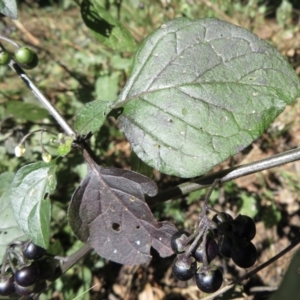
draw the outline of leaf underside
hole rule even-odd
[[[49,163],[39,162],[27,165],[18,170],[11,185],[10,199],[15,218],[19,226],[26,235],[36,244],[44,248],[48,247],[50,235],[50,228],[51,206],[48,196],[56,187],[55,164],[55,160]]]
[[[300,82],[289,63],[270,45],[247,30],[223,21],[210,18],[192,21],[184,18],[179,18],[166,23],[146,38],[135,57],[132,74],[117,102],[117,107],[123,107],[124,111],[118,120],[135,153],[146,163],[164,173],[185,177],[192,177],[201,175],[226,159],[242,150],[263,133],[270,123],[280,114],[287,104],[292,103],[300,94]]]
[[[150,246],[154,247],[162,257],[171,256],[173,252],[170,246],[170,241],[171,237],[177,230],[170,222],[157,222],[154,217],[144,199],[144,193],[153,196],[157,193],[157,188],[154,182],[148,178],[135,172],[113,168],[103,168],[93,163],[87,175],[73,195],[68,214],[71,227],[75,234],[81,241],[89,243],[96,251],[99,255],[106,259],[122,264],[129,265],[134,265],[149,262],[151,258],[150,253]]]

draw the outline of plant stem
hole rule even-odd
[[[32,92],[35,96],[44,106],[53,117],[63,129],[66,133],[67,135],[72,136],[75,138],[77,135],[75,131],[65,120],[51,103],[43,94],[27,75],[23,69],[12,59],[11,60],[9,64],[9,65],[12,70],[16,72],[23,81]],[[12,40],[4,36],[0,35],[0,39],[4,40],[10,43],[16,47],[16,48],[20,48],[20,46]],[[0,42],[0,50],[4,51],[5,47]]]
[[[31,80],[27,75],[22,68],[21,68],[12,60],[9,64],[9,65],[20,77],[23,81],[28,87],[39,101],[43,104],[48,111],[64,130],[65,131],[67,135],[76,137],[76,133],[71,127],[64,119],[56,109]]]
[[[163,202],[186,195],[194,191],[202,189],[212,185],[215,179],[220,179],[220,183],[226,182],[248,175],[268,169],[280,166],[295,161],[300,160],[300,148],[296,148],[264,159],[247,164],[231,168],[205,176],[193,180],[176,186],[166,190],[159,193],[153,198],[147,197],[147,201],[148,205],[153,206],[159,203]]]

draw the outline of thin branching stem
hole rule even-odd
[[[43,94],[39,89],[31,80],[22,68],[17,65],[12,59],[9,65],[19,76],[36,97],[44,106],[53,117],[63,129],[66,133],[67,135],[76,137],[76,133],[74,130],[66,121],[51,103]]]
[[[34,95],[43,105],[68,135],[76,137],[76,133],[73,128],[69,125],[56,109],[51,103],[43,94],[39,89],[32,81],[23,69],[12,59],[11,60],[8,65],[19,76],[31,91]],[[0,39],[4,40],[10,43],[16,47],[17,48],[21,47],[20,46],[12,40],[4,36],[0,35]],[[5,47],[0,42],[0,50],[5,50]]]
[[[7,36],[0,35],[0,40],[3,40],[9,43],[15,47],[16,49],[20,48],[20,45],[11,39],[6,37]],[[3,49],[5,49],[2,44],[1,47]]]
[[[283,165],[289,163],[300,160],[300,148],[296,148],[264,159],[247,164],[231,168],[205,176],[198,178],[188,182],[183,183],[169,189],[163,191],[159,193],[154,197],[150,198],[149,196],[147,199],[147,203],[151,206],[176,198],[186,195],[194,191],[200,190],[207,187],[211,186],[215,179],[219,178],[221,183],[223,183],[245,176],[258,172]]]

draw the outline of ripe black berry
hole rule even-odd
[[[226,258],[231,258],[232,254],[233,243],[232,242],[230,238],[224,235],[221,235],[219,238],[218,244],[218,248],[220,255],[221,255]]]
[[[39,246],[34,244],[33,242],[28,242],[30,243],[26,243],[24,247],[23,253],[25,257],[32,260],[34,259],[38,259],[42,257],[46,252],[47,251],[43,248]]]
[[[7,296],[13,294],[15,291],[14,282],[14,278],[13,274],[12,274],[6,273],[8,274],[0,275],[0,296]]]
[[[39,279],[42,280],[46,280],[52,278],[55,273],[56,267],[56,260],[50,257],[45,257],[36,261],[36,263],[40,271],[39,274]]]
[[[29,286],[25,287],[20,285],[16,283],[15,284],[15,289],[16,293],[22,296],[27,296],[34,292],[36,284],[35,283]]]
[[[217,255],[218,253],[218,246],[216,242],[213,238],[209,237],[207,237],[206,244],[206,253],[208,262],[212,261]],[[202,243],[196,249],[193,253],[193,255],[198,262],[203,262],[204,250]]]
[[[230,221],[234,220],[233,219],[229,214],[222,212],[219,213],[214,215],[214,217],[212,219],[213,223],[214,222],[218,225],[225,222]]]
[[[172,272],[174,277],[179,280],[185,281],[190,279],[194,276],[197,267],[195,259],[193,257],[189,257],[186,259],[181,255],[180,255],[174,259],[172,266]]]
[[[242,239],[244,238],[249,241],[253,239],[256,234],[256,227],[254,222],[253,219],[245,215],[238,215],[234,220],[232,224],[232,231],[238,238]]]
[[[36,283],[39,275],[39,270],[36,264],[35,263],[31,263],[33,264],[23,266],[18,269],[15,273],[14,275],[15,281],[16,284],[21,286],[24,287],[28,287]]]
[[[34,287],[34,291],[32,292],[39,294],[47,289],[47,284],[45,280],[43,280],[39,279],[37,283],[36,283]]]
[[[201,270],[201,267],[197,272],[195,275],[195,279],[197,287],[202,291],[206,293],[212,293],[218,290],[221,286],[223,281],[223,277],[222,273],[219,268],[218,268],[214,266],[209,268],[209,270]]]
[[[171,241],[171,247],[174,252],[178,254],[179,253],[181,253],[185,251],[187,245],[186,241],[190,234],[188,232],[184,231],[178,231],[172,236]]]
[[[231,251],[232,257],[233,262],[238,266],[242,268],[248,268],[254,265],[255,262],[257,258],[257,252],[256,248],[253,243],[249,242],[244,242],[246,243],[241,243],[233,246]]]

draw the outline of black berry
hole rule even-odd
[[[226,258],[231,258],[232,254],[233,243],[232,242],[230,238],[224,235],[222,235],[219,237],[218,246],[219,254]]]
[[[218,225],[225,222],[230,221],[234,220],[233,219],[229,214],[222,212],[219,213],[214,215],[214,218],[213,216],[212,221],[216,223]]]
[[[197,267],[195,259],[192,257],[188,257],[186,260],[185,257],[179,256],[174,259],[172,266],[172,272],[174,277],[179,280],[185,281],[190,279],[194,276]]]
[[[16,293],[22,296],[27,296],[34,292],[35,288],[35,283],[29,286],[25,287],[20,285],[16,283],[15,284],[15,289]]]
[[[203,262],[204,250],[205,247],[206,249],[206,253],[208,262],[212,261],[217,255],[218,253],[218,246],[216,242],[213,238],[209,237],[207,237],[206,243],[206,247],[201,243],[196,249],[193,253],[193,255],[198,262]]]
[[[30,243],[26,243],[24,248],[23,253],[25,257],[32,260],[41,258],[46,252],[47,251],[43,248],[39,246],[34,244],[33,242],[28,242]]]
[[[17,284],[23,287],[28,287],[36,283],[38,279],[39,274],[39,270],[36,264],[35,263],[31,263],[33,264],[23,266],[18,269],[15,273],[14,276],[16,284]]]
[[[7,296],[13,294],[15,291],[14,282],[14,278],[13,274],[12,274],[6,273],[8,274],[0,275],[0,295],[3,296]]]
[[[42,280],[46,280],[52,278],[55,273],[56,267],[56,260],[50,257],[45,257],[36,261],[36,263],[40,271],[39,274],[39,279]]]
[[[172,236],[171,241],[171,247],[174,252],[178,254],[179,253],[181,253],[185,251],[187,244],[187,242],[186,242],[190,234],[188,232],[184,231],[178,231]]]
[[[195,279],[197,287],[202,291],[206,293],[212,293],[218,290],[221,286],[223,281],[223,277],[222,273],[219,268],[213,266],[208,269],[210,270],[198,270],[196,274],[195,275]]]
[[[245,215],[238,215],[234,220],[232,224],[232,231],[238,238],[242,239],[244,238],[249,241],[253,239],[256,234],[256,227],[254,222],[253,219]]]
[[[238,266],[242,268],[248,268],[252,266],[253,266],[256,261],[257,257],[257,252],[256,248],[253,243],[249,242],[244,242],[233,246],[231,251],[232,257],[233,262]]]

